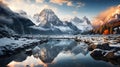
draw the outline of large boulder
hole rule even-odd
[[[92,44],[88,46],[88,50],[91,51],[97,48],[97,45],[93,44]]]
[[[109,51],[111,52],[107,52],[104,56],[107,58],[114,58],[115,56],[113,51]]]
[[[103,57],[104,53],[101,49],[94,49],[91,53],[90,55],[93,57]]]
[[[108,43],[102,43],[104,44],[97,45],[97,48],[105,50],[110,50],[111,49]]]

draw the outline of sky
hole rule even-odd
[[[86,16],[91,20],[95,17],[101,12],[112,6],[116,6],[120,4],[120,0],[1,0],[4,2],[8,5],[8,8],[9,6],[11,10],[16,11],[22,10],[26,12],[27,12],[27,14],[32,16],[37,13],[40,13],[43,9],[48,8],[53,10],[58,17],[59,18],[62,20],[65,18],[71,18],[75,16],[80,17],[78,18],[83,18],[81,17]]]

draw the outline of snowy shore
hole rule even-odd
[[[0,56],[9,55],[11,55],[20,51],[23,51],[21,50],[31,46],[40,44],[41,43],[45,41],[42,40],[34,39],[20,38],[17,39],[12,37],[10,38],[9,38],[3,37],[5,38],[0,38]]]
[[[116,55],[116,52],[118,56],[120,49],[120,44],[119,46],[120,42],[120,36],[90,36],[86,35],[88,36],[70,36],[72,37],[66,36],[67,37],[63,36],[65,37],[60,36],[60,38],[61,38],[65,39],[63,38],[73,39],[77,42],[83,42],[87,44],[89,46],[88,49],[93,52],[96,51],[106,52],[106,54],[110,51],[114,52],[114,55]],[[29,47],[35,45],[39,45],[37,44],[42,43],[46,40],[39,39],[42,37],[36,37],[36,35],[33,39],[30,37],[25,37],[19,38],[13,37],[9,38],[3,37],[5,38],[0,38],[0,56],[7,55],[12,55],[14,53],[21,51],[23,49],[25,49]],[[50,35],[49,37],[45,37],[49,39]],[[59,38],[54,37],[57,39]],[[53,39],[55,38],[53,37],[52,37]]]

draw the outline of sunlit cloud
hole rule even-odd
[[[47,8],[51,9],[56,13],[57,12],[57,8],[46,4],[40,5],[34,4],[29,1],[31,0],[4,0],[8,5],[8,6],[11,10],[16,11],[22,10],[26,12],[27,12],[27,14],[32,16],[36,13],[40,13],[43,9]],[[38,0],[36,0],[36,1],[37,1]],[[27,1],[27,2],[26,3],[26,1]]]
[[[7,6],[7,5],[4,0],[0,0],[0,4]]]
[[[44,9],[49,8],[47,9],[52,9],[59,18],[62,19],[64,18],[64,15],[70,14],[75,15],[78,13],[74,11],[72,12],[73,11],[68,11],[68,13],[64,13],[64,11],[62,14],[62,10],[57,8],[62,7],[64,10],[64,5],[66,5],[65,8],[68,7],[73,7],[73,8],[77,6],[75,5],[82,5],[78,3],[79,4],[75,3],[73,2],[75,1],[69,0],[47,0],[49,1],[45,0],[0,0],[0,1],[4,1],[8,6],[10,9],[16,12],[23,10],[24,11],[30,16],[33,16],[34,14],[38,14]],[[55,6],[56,3],[58,6]]]
[[[73,6],[73,4],[70,0],[70,2],[67,2],[67,6]]]
[[[43,3],[45,1],[43,0],[35,0],[37,4],[38,3]]]
[[[40,8],[41,10],[40,11],[44,9],[52,9],[56,14],[58,11],[59,10],[55,7],[45,4],[46,5],[41,6]]]
[[[53,3],[61,5],[68,2],[70,0],[50,0],[51,3]]]
[[[109,23],[111,21],[115,21],[119,19],[115,16],[118,14],[120,14],[120,5],[117,6],[114,6],[107,9],[108,10],[103,11],[96,17],[94,19],[92,23],[94,26],[98,26],[102,25],[106,23]]]

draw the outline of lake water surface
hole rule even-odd
[[[106,61],[99,59],[100,60],[96,59],[95,61],[94,57],[91,57],[90,53],[92,52],[88,51],[88,45],[82,42],[77,42],[73,40],[69,40],[65,39],[67,40],[50,40],[47,42],[31,48],[29,48],[33,51],[29,52],[22,51],[24,52],[22,52],[9,57],[1,58],[0,61],[0,67],[6,67],[4,66],[11,67],[119,67],[120,65],[120,64],[117,64],[117,62],[111,63],[110,61]]]

